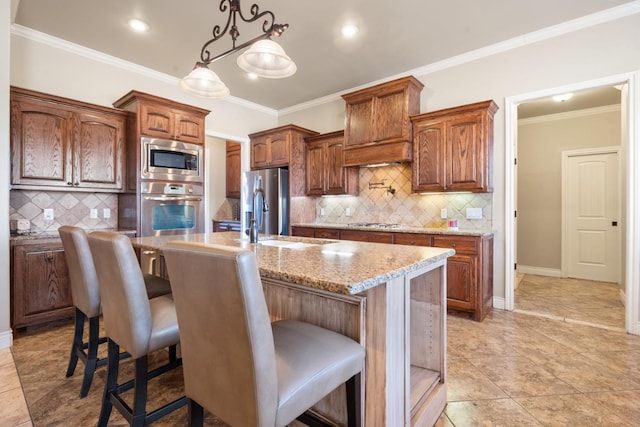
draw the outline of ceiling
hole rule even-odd
[[[626,3],[632,0],[519,0],[400,0],[396,1],[366,0],[319,1],[303,0],[255,0],[261,11],[270,10],[275,14],[276,23],[288,23],[291,27],[277,40],[297,65],[299,71],[291,78],[250,80],[237,66],[235,54],[214,63],[211,67],[229,87],[232,96],[275,109],[281,109],[355,88],[525,34]],[[199,57],[201,47],[211,36],[213,25],[224,25],[227,16],[219,11],[220,0],[11,0],[18,5],[14,23],[180,78],[188,74]],[[261,25],[239,22],[240,43],[261,33]],[[129,18],[140,18],[151,26],[146,34],[134,33],[127,28]],[[360,31],[354,39],[346,40],[340,36],[340,27],[347,22],[355,23]],[[231,48],[231,38],[226,36],[212,45],[212,56]],[[247,16],[252,2],[242,2],[242,10]]]

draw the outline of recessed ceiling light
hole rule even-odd
[[[358,32],[358,27],[352,24],[347,24],[342,27],[341,32],[343,36],[347,38],[351,38],[355,36]]]
[[[567,94],[563,94],[557,95],[552,97],[553,100],[557,102],[563,102],[568,100],[572,98],[573,97],[573,93],[565,93]]]
[[[127,22],[130,27],[130,28],[137,32],[145,32],[149,30],[149,25],[145,22],[141,20],[137,19],[131,19]]]

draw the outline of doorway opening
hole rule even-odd
[[[639,119],[633,113],[637,108],[638,97],[637,92],[638,73],[633,73],[541,91],[505,99],[506,124],[505,169],[505,289],[505,310],[515,310],[516,258],[516,239],[520,240],[524,236],[518,236],[518,226],[516,221],[520,220],[520,215],[516,215],[518,178],[515,164],[518,151],[518,107],[527,103],[549,97],[560,93],[586,91],[609,86],[621,86],[621,145],[623,178],[622,189],[622,197],[625,201],[620,218],[622,235],[621,253],[622,262],[621,287],[625,304],[625,328],[629,333],[640,334],[640,320],[638,316],[640,264],[640,246],[638,242],[638,214],[640,206],[634,191],[639,188],[637,169],[636,165],[640,165],[640,158],[637,133]],[[557,260],[550,272],[545,272],[545,276],[562,276],[562,266]],[[554,245],[547,245],[551,251]]]

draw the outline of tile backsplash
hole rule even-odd
[[[316,198],[316,224],[344,224],[354,222],[374,222],[395,223],[417,227],[444,227],[447,220],[441,219],[441,209],[446,209],[448,218],[458,220],[459,229],[492,229],[492,193],[450,193],[421,195],[411,193],[411,166],[406,164],[373,168],[359,168],[359,196],[342,196],[322,197]],[[466,219],[466,208],[482,208],[482,219]],[[382,188],[369,188],[369,183],[383,183],[382,186],[394,188],[394,193]],[[347,209],[350,210],[350,217],[346,215]]]
[[[31,221],[31,232],[54,232],[62,225],[72,225],[88,229],[112,229],[117,228],[117,220],[118,198],[116,194],[106,193],[94,193],[11,190],[10,195],[10,219],[27,219]],[[54,220],[45,220],[43,211],[46,207],[54,210]],[[98,219],[90,218],[90,209],[97,209]],[[110,209],[110,218],[104,218],[104,209]]]

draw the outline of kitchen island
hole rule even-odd
[[[446,405],[446,259],[455,253],[450,249],[280,236],[262,236],[259,244],[251,244],[237,232],[173,236],[133,238],[134,248],[161,252],[166,242],[180,240],[244,247],[255,252],[267,303],[272,320],[293,319],[309,322],[346,335],[361,343],[366,350],[362,397],[364,426],[432,426],[436,421]],[[345,425],[344,387],[340,387],[316,405],[314,411],[328,419]]]

